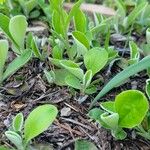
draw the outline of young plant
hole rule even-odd
[[[115,76],[115,77],[110,80],[99,93],[94,99],[91,104],[90,107],[91,109],[95,103],[99,100],[100,100],[100,98],[106,94],[115,87],[121,84],[122,83],[128,78],[132,76],[141,71],[148,69],[150,66],[150,56],[147,56],[137,63],[134,64],[126,68]]]
[[[39,17],[41,13],[40,12],[37,1],[35,0],[12,0],[14,1],[10,0],[3,0],[1,4],[3,7],[1,8],[0,6],[0,12],[1,12],[6,15],[9,16],[13,16],[22,14],[26,16],[28,18],[35,18]]]
[[[149,108],[149,104],[147,99],[143,93],[137,90],[127,90],[129,91],[125,91],[116,96],[115,101],[110,101],[101,103],[100,105],[102,109],[97,109],[99,108],[93,109],[89,112],[89,116],[93,119],[97,121],[99,123],[105,128],[110,129],[112,134],[116,139],[120,139],[120,140],[124,139],[127,135],[125,131],[122,129],[126,128],[131,129],[136,127],[140,125],[144,119],[147,113]]]
[[[96,91],[96,87],[94,85],[94,80],[92,83],[92,79],[96,73],[97,73],[107,64],[108,60],[108,54],[106,50],[104,49],[98,48],[95,47],[86,52],[83,58],[85,67],[87,69],[85,73],[83,69],[81,69],[80,64],[74,62],[70,60],[58,60],[55,64],[57,63],[57,66],[62,68],[63,69],[59,69],[59,75],[57,70],[53,72],[49,73],[46,71],[45,70],[45,74],[49,82],[54,82],[57,84],[59,80],[60,82],[59,86],[60,85],[63,83],[65,85],[67,85],[76,89],[78,89],[83,93],[92,93]],[[57,55],[57,58],[62,57]]]
[[[76,140],[75,143],[75,150],[99,150],[97,148],[93,143],[86,140],[78,139],[80,140]]]
[[[2,14],[0,14],[1,21],[0,23],[0,27],[5,34],[11,41],[13,45],[13,51],[18,54],[20,55],[25,50],[24,46],[25,46],[24,44],[26,31],[27,27],[27,22],[25,16],[19,15],[12,18],[11,19],[6,16]]]
[[[22,113],[17,114],[12,123],[12,128],[9,130],[5,132],[6,137],[15,145],[18,150],[29,150],[31,149],[30,144],[31,140],[46,130],[53,122],[56,118],[58,111],[56,107],[52,105],[48,104],[44,104],[46,105],[39,106],[31,112],[25,121],[24,123],[24,118]]]
[[[127,6],[125,1],[121,0],[115,0],[116,4],[118,8],[118,12],[119,16],[117,18],[116,15],[114,19],[116,23],[116,25],[115,26],[117,31],[120,31],[118,30],[122,29],[122,32],[125,33],[130,30],[132,30],[132,26],[138,21],[135,20],[137,20],[140,14],[142,14],[143,10],[144,11],[148,4],[147,2],[143,1],[140,3],[135,3],[133,7],[133,9],[130,13],[130,11],[128,12]],[[128,14],[130,15],[127,15]]]
[[[14,73],[23,66],[29,61],[32,55],[32,54],[31,50],[26,50],[26,51],[22,53],[23,54],[17,57],[9,64],[7,65],[9,66],[5,67],[5,63],[7,59],[8,55],[8,47],[9,49],[8,42],[5,40],[0,40],[0,84],[11,75]]]

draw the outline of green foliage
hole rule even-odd
[[[135,42],[131,41],[129,44],[130,50],[130,58],[129,63],[132,64],[137,63],[139,60],[140,55],[138,46],[137,46]]]
[[[25,51],[21,54],[21,55],[17,57],[9,64],[7,68],[3,74],[3,80],[7,79],[10,75],[14,74],[16,71],[22,67],[31,59],[32,55],[32,51],[30,49]]]
[[[12,42],[14,47],[13,49],[17,54],[21,54],[23,52],[24,48],[24,40],[27,27],[27,25],[26,18],[24,16],[20,15],[14,17],[10,19],[6,16],[2,14],[0,14],[0,18],[2,18],[2,22],[0,23],[0,27],[2,30],[7,36],[11,41]]]
[[[108,60],[108,54],[106,50],[98,48],[97,49],[96,47],[92,49],[87,52],[84,57],[84,63],[87,69],[92,71],[93,76],[94,75],[102,69],[106,64]]]
[[[76,140],[75,143],[75,150],[98,150],[96,146],[92,143],[88,141],[84,140]]]
[[[119,73],[107,83],[97,96],[95,98],[92,102],[90,106],[91,109],[95,103],[103,96],[110,91],[110,90],[119,85],[128,78],[139,72],[144,70],[148,68],[149,68],[150,64],[150,56],[147,56],[137,63],[134,64],[126,68],[122,71]]]
[[[15,145],[18,150],[24,150],[29,149],[29,142],[34,138],[43,132],[52,124],[56,117],[58,112],[57,108],[55,106],[48,104],[44,104],[46,105],[39,106],[31,112],[25,121],[25,123],[23,123],[23,117],[22,113],[17,114],[17,115],[13,120],[12,129],[5,132],[6,137]],[[24,128],[24,131],[22,131],[22,128]],[[33,129],[34,127],[34,131]]]
[[[98,122],[104,127],[111,130],[112,135],[117,139],[124,139],[126,136],[127,135],[123,129],[124,128],[133,128],[140,125],[144,119],[148,111],[149,107],[148,101],[144,94],[141,92],[137,90],[127,90],[129,91],[125,91],[116,96],[115,100],[113,103],[112,101],[108,102],[104,102],[100,105],[103,110],[97,108],[90,111],[89,114],[90,117]]]
[[[122,127],[128,128],[132,128],[140,124],[146,115],[147,111],[148,111],[149,105],[147,99],[143,93],[135,90],[131,90],[123,92],[116,97],[115,102],[115,109],[116,111],[119,115],[119,126]]]
[[[9,64],[7,65],[9,66],[5,67],[5,63],[7,59],[8,55],[8,42],[5,40],[0,40],[0,83],[2,82],[17,71],[19,69],[27,63],[30,59],[32,54],[31,50],[27,50],[19,56],[17,57]]]
[[[14,131],[17,132],[21,132],[22,130],[23,125],[24,121],[24,118],[22,113],[18,113],[20,114],[17,114],[13,120],[12,126]]]
[[[38,9],[38,4],[36,0],[12,0],[14,1],[10,0],[6,0],[6,2],[2,5],[3,7],[1,8],[0,6],[0,12],[1,12],[6,15],[9,16],[21,15],[22,14],[26,16],[28,18],[37,18],[40,14],[39,7]]]
[[[85,14],[81,11],[83,10],[78,9],[75,14],[74,16],[74,20],[75,28],[76,30],[81,32],[84,33],[86,32],[87,28],[87,22]]]

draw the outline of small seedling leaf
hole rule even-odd
[[[7,68],[3,75],[3,80],[7,79],[8,77],[14,73],[23,66],[29,61],[32,55],[32,54],[31,50],[25,50],[24,52],[10,63]]]
[[[46,130],[53,122],[56,118],[58,111],[56,107],[52,105],[46,104],[45,105],[39,106],[31,112],[25,122],[24,129],[24,133],[25,143],[27,144],[30,140],[34,138]]]
[[[10,19],[9,27],[9,31],[13,38],[16,43],[18,44],[19,48],[23,50],[24,48],[24,42],[26,31],[28,25],[26,19],[26,17],[22,15],[18,15]]]
[[[108,54],[106,50],[98,48],[95,48],[91,49],[85,54],[84,59],[84,63],[87,69],[88,70],[92,70],[93,75],[94,75],[102,69],[106,64],[108,60]]]
[[[17,114],[13,120],[12,126],[14,131],[17,132],[21,132],[23,126],[24,120],[23,114],[22,113],[18,113],[20,114]]]
[[[77,140],[75,143],[75,150],[98,150],[96,146],[92,143],[88,141],[84,140]]]

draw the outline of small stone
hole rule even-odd
[[[71,113],[71,109],[69,107],[65,107],[61,109],[61,116],[69,116]]]

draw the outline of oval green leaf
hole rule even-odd
[[[102,69],[106,64],[108,60],[108,54],[106,50],[98,48],[94,48],[90,50],[85,54],[84,59],[84,63],[87,69],[88,70],[92,70],[93,75],[94,75]]]
[[[46,130],[53,122],[56,118],[58,111],[56,107],[52,105],[46,104],[41,106],[40,106],[33,110],[29,115],[25,122],[24,131],[24,136],[26,145],[30,140],[34,138]]]
[[[18,15],[10,19],[9,27],[9,31],[12,36],[14,40],[19,46],[20,49],[24,49],[24,40],[26,32],[27,27],[28,25],[26,19],[26,17],[22,15]]]
[[[127,90],[129,91],[125,91],[118,95],[115,100],[115,109],[116,111],[119,115],[119,126],[122,127],[128,128],[132,128],[140,124],[144,118],[149,108],[148,100],[147,99],[143,93],[137,90]]]

